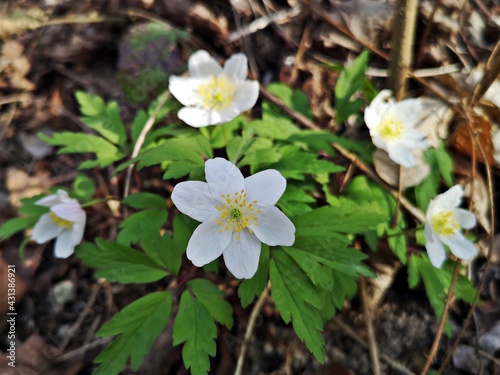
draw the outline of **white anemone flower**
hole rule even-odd
[[[425,232],[426,248],[431,262],[435,267],[440,268],[447,257],[445,251],[443,244],[447,245],[452,253],[458,258],[465,260],[471,260],[478,252],[474,244],[463,236],[460,228],[469,229],[476,225],[476,217],[469,211],[458,207],[461,203],[464,191],[461,185],[455,185],[446,192],[435,197],[429,204],[426,215]]]
[[[178,111],[178,117],[190,126],[197,127],[219,124],[230,121],[241,113],[253,107],[258,99],[259,91],[259,85],[257,81],[247,80],[247,59],[244,54],[238,53],[231,56],[222,68],[216,60],[203,50],[199,50],[191,55],[188,62],[190,76],[186,78],[172,75],[169,80],[169,89],[171,93],[185,107]]]
[[[32,239],[40,244],[56,238],[55,249],[55,256],[58,258],[66,258],[73,254],[75,246],[79,244],[82,240],[86,222],[86,214],[77,200],[68,197],[68,193],[62,190],[58,190],[56,194],[52,194],[37,201],[37,205],[45,206],[50,208],[50,212],[41,216],[39,220],[34,227],[32,233]]]
[[[429,146],[423,134],[415,128],[419,117],[419,114],[422,110],[422,105],[420,99],[407,99],[397,102],[392,98],[392,94],[390,90],[382,90],[365,109],[364,118],[374,144],[379,148],[387,152],[391,160],[400,165],[407,168],[414,167],[417,163],[414,154],[414,150],[423,149]]]
[[[234,164],[222,158],[216,158],[205,161],[206,183],[201,181],[188,181],[177,184],[172,193],[172,201],[181,212],[202,223],[195,230],[187,246],[187,256],[195,266],[200,267],[211,262],[222,255],[229,271],[237,278],[251,278],[257,272],[262,242],[271,246],[291,246],[295,240],[295,226],[275,205],[285,190],[287,181],[277,170],[269,169],[245,178]]]

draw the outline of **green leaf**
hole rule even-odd
[[[280,99],[285,104],[292,109],[299,112],[308,118],[312,120],[312,113],[309,105],[307,96],[303,92],[299,90],[293,90],[287,85],[279,83],[272,83],[267,86],[268,92],[274,95]],[[281,114],[275,110],[271,111],[268,108],[264,107],[264,119],[268,115],[274,116]]]
[[[228,328],[232,328],[233,323],[232,308],[230,304],[223,299],[224,293],[217,288],[216,286],[206,279],[194,279],[187,283],[190,290],[205,307],[213,319]]]
[[[38,217],[22,217],[18,218],[14,218],[7,221],[3,223],[0,227],[0,242],[10,237],[16,233],[34,225],[38,221]]]
[[[454,184],[453,179],[453,161],[452,159],[446,150],[443,142],[441,142],[439,147],[435,148],[435,154],[440,173],[447,186],[450,187]]]
[[[165,223],[168,213],[166,210],[149,209],[135,213],[126,218],[119,226],[121,230],[118,235],[117,240],[120,244],[127,245],[133,244],[138,242],[154,233],[158,233]]]
[[[106,106],[100,97],[90,95],[81,91],[77,91],[75,94],[77,100],[80,106],[80,110],[84,116],[82,120],[86,125],[100,133],[106,139],[115,144],[124,145],[126,137],[125,133],[125,129],[120,116],[118,104],[114,101],[110,101]]]
[[[267,281],[269,265],[269,247],[263,243],[259,260],[259,265],[256,274],[250,279],[244,279],[240,284],[238,290],[238,295],[241,301],[242,306],[246,307],[253,302],[254,298],[262,293],[266,285]]]
[[[147,113],[143,110],[140,110],[136,115],[132,124],[131,131],[131,135],[133,143],[134,144],[136,143],[138,139],[140,134],[144,127],[149,117]],[[147,143],[144,143],[142,147],[148,146],[147,145]]]
[[[74,181],[73,186],[74,195],[78,200],[83,201],[87,201],[91,200],[94,195],[96,189],[94,181],[90,178],[83,174],[78,174]]]
[[[364,86],[365,82],[365,73],[368,66],[368,51],[365,50],[355,59],[349,67],[345,68],[341,71],[335,87],[335,107],[337,114],[336,119],[338,123],[344,122],[349,116],[356,113],[361,108],[364,103],[363,101],[358,99],[353,101],[350,100],[353,94]]]
[[[145,254],[114,242],[97,238],[96,245],[86,242],[77,247],[76,254],[87,266],[97,269],[96,276],[106,278],[112,282],[116,282],[125,284],[134,283],[147,283],[156,281],[168,275],[161,264],[156,263],[152,258]]]
[[[122,201],[122,204],[126,205],[133,208],[140,209],[167,209],[167,206],[165,200],[162,196],[155,194],[147,192],[143,192],[141,193],[137,193],[129,196]]]
[[[119,336],[96,357],[95,362],[101,364],[94,374],[97,375],[117,375],[125,368],[128,358],[130,358],[131,366],[134,371],[138,369],[144,358],[149,352],[154,342],[165,326],[167,322],[171,311],[172,303],[172,297],[170,292],[154,292],[139,299],[124,308],[112,318],[112,320],[104,324],[97,333],[97,336],[102,337]]]
[[[277,308],[283,320],[288,323],[292,320],[293,327],[298,337],[303,341],[319,362],[324,363],[325,359],[324,342],[321,332],[323,325],[322,319],[318,311],[321,307],[322,303],[318,291],[293,260],[281,250],[278,249],[273,252],[273,258],[270,263],[270,275],[272,295]]]
[[[111,143],[104,139],[98,136],[90,134],[67,132],[63,132],[59,133],[55,133],[52,138],[47,136],[42,133],[37,133],[40,139],[53,146],[62,146],[62,148],[58,150],[58,154],[85,153],[96,153],[96,160],[87,160],[82,163],[79,168],[84,169],[92,168],[96,166],[105,167],[122,158],[123,154]]]
[[[217,331],[215,323],[207,308],[187,290],[181,296],[178,313],[175,319],[173,330],[173,345],[178,345],[184,342],[184,346],[182,351],[183,361],[186,369],[190,369],[192,375],[203,375],[207,374],[210,368],[209,356],[215,356],[216,352],[216,343]]]
[[[311,206],[307,203],[314,203],[315,201],[312,195],[313,189],[309,189],[305,187],[300,188],[290,184],[288,184],[284,193],[279,200],[278,205],[280,208],[286,215],[291,217],[304,214],[312,210]]]
[[[244,128],[254,133],[259,137],[275,140],[284,140],[295,134],[301,134],[300,129],[289,119],[285,117],[280,117],[273,119],[272,124],[268,119],[256,120],[251,121],[244,124]]]

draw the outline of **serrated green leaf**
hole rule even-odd
[[[123,204],[133,208],[140,209],[168,209],[164,198],[159,195],[147,192],[142,192],[140,193],[132,194],[123,200],[122,203]]]
[[[238,295],[241,301],[242,306],[246,307],[253,302],[254,298],[262,293],[266,285],[268,277],[269,263],[269,247],[263,243],[260,256],[258,268],[256,274],[250,279],[244,279],[240,284],[238,290]]]
[[[260,120],[255,120],[248,122],[244,124],[244,128],[251,131],[259,137],[276,140],[284,140],[295,134],[301,134],[300,130],[290,119],[283,117],[278,117],[270,124],[269,120],[264,119]]]
[[[145,356],[150,350],[154,342],[165,326],[169,317],[172,305],[172,297],[170,292],[154,292],[139,299],[124,308],[112,318],[112,320],[104,324],[96,334],[100,337],[107,337],[120,335],[96,357],[95,362],[101,364],[94,374],[97,375],[115,375],[119,374],[126,364],[128,358],[130,358],[132,370],[137,370],[142,362]]]
[[[364,102],[358,99],[352,101],[350,100],[353,94],[365,85],[365,72],[368,66],[368,51],[365,50],[355,59],[349,67],[342,69],[337,80],[335,88],[335,98],[336,120],[340,123],[346,120],[351,115],[355,113],[360,109]]]
[[[203,375],[207,374],[210,368],[209,356],[215,356],[216,352],[216,343],[217,331],[216,326],[212,317],[206,308],[200,301],[193,297],[189,291],[185,291],[181,296],[178,313],[175,319],[173,331],[173,345],[178,345],[184,342],[184,346],[182,351],[183,361],[186,368],[190,370],[193,375]]]
[[[55,133],[52,138],[47,136],[42,133],[38,133],[38,137],[50,145],[55,146],[62,146],[57,153],[60,154],[83,153],[96,153],[96,160],[87,160],[80,165],[79,169],[85,169],[92,168],[96,166],[105,167],[122,158],[123,154],[111,143],[101,137],[91,134],[64,132],[59,133]]]
[[[168,272],[159,264],[155,262],[152,258],[145,254],[114,242],[97,238],[96,245],[86,242],[77,247],[76,254],[87,266],[97,269],[96,276],[106,278],[113,282],[117,282],[125,284],[132,283],[146,283],[156,281],[168,275]]]
[[[289,107],[299,112],[308,118],[312,120],[312,113],[309,105],[307,96],[300,90],[293,90],[287,85],[279,83],[272,83],[267,86],[268,92],[274,95],[280,99],[285,104]],[[264,109],[264,118],[267,115],[276,115],[271,111]]]
[[[283,320],[288,323],[292,320],[293,327],[298,337],[303,341],[319,362],[324,363],[325,359],[324,342],[321,332],[323,325],[322,319],[318,311],[321,306],[319,294],[309,279],[305,277],[302,271],[292,259],[282,251],[276,249],[273,253],[273,258],[270,263],[270,275],[272,295],[277,308]]]
[[[315,199],[310,195],[308,193],[309,189],[304,188],[300,188],[289,184],[278,202],[278,206],[286,215],[291,217],[304,214],[312,210],[311,206],[307,203],[314,203]]]
[[[75,97],[79,105],[80,112],[85,116],[90,116],[88,117],[96,116],[103,112],[105,108],[105,104],[103,99],[98,96],[94,96],[82,91],[75,91]]]
[[[230,304],[223,299],[224,293],[217,288],[216,286],[206,279],[194,279],[187,283],[190,290],[202,304],[203,304],[214,320],[224,325],[228,328],[232,328],[233,323],[232,308]]]
[[[120,244],[127,245],[133,244],[138,242],[154,233],[158,233],[165,223],[168,213],[169,212],[165,210],[148,209],[133,214],[126,218],[119,226],[121,230],[117,236],[117,240]]]

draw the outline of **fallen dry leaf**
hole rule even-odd
[[[384,150],[377,149],[373,155],[373,164],[378,175],[387,183],[396,187],[399,185],[399,174],[400,166],[392,161]],[[402,185],[403,189],[417,185],[425,179],[430,174],[430,168],[422,159],[422,153],[420,152],[415,155],[417,162],[417,166],[410,168],[403,168],[403,172]]]

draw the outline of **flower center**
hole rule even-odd
[[[200,96],[202,105],[207,110],[220,110],[230,106],[236,93],[236,88],[232,82],[223,74],[218,77],[211,76],[208,82],[200,85],[196,93]]]
[[[395,141],[401,138],[402,133],[404,129],[404,123],[392,114],[387,114],[389,115],[384,115],[380,123],[377,127],[377,130],[382,138],[386,141]]]
[[[254,207],[258,202],[255,200],[251,202],[247,202],[247,196],[244,190],[240,192],[236,192],[233,194],[220,195],[225,201],[221,204],[214,207],[220,212],[220,216],[216,221],[220,226],[219,233],[226,231],[233,230],[237,233],[247,228],[252,224],[257,226],[257,214],[261,212],[261,210]],[[239,239],[239,234],[237,234],[235,238]],[[252,233],[251,228],[248,232]]]
[[[435,233],[439,235],[449,236],[455,234],[460,227],[456,219],[454,213],[450,210],[446,210],[448,211],[443,211],[438,213],[431,218],[431,225]]]
[[[50,212],[49,216],[50,216],[54,223],[59,227],[65,227],[63,228],[69,229],[72,227],[73,223],[73,222],[63,219],[57,216],[54,212]]]

